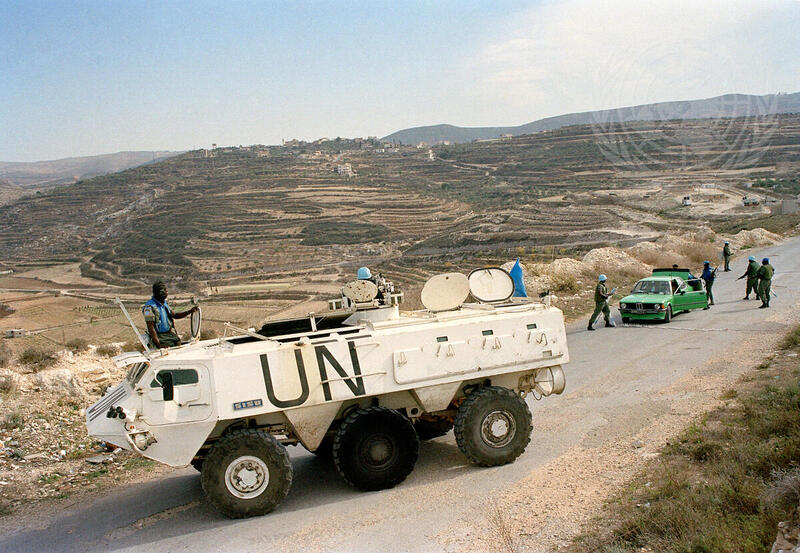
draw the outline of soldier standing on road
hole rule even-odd
[[[700,278],[705,282],[708,301],[708,306],[704,309],[708,309],[712,305],[714,305],[714,301],[713,297],[712,288],[716,275],[717,268],[711,269],[709,261],[704,261],[703,271]]]
[[[762,302],[762,305],[758,308],[769,308],[771,289],[771,280],[774,274],[774,269],[770,264],[768,258],[763,258],[762,265],[757,272],[757,276],[759,280],[758,285],[758,295]]]
[[[723,249],[724,267],[724,272],[730,272],[730,260],[732,253],[730,246],[729,241],[725,241]]]
[[[606,275],[600,274],[598,278],[598,284],[595,290],[595,301],[596,307],[590,319],[587,330],[591,331],[595,330],[593,324],[601,312],[603,313],[606,327],[616,327],[615,323],[610,318],[610,309],[608,305],[608,300],[613,294],[616,289],[613,289],[609,292],[606,287],[605,283],[607,279]]]
[[[746,296],[742,299],[749,300],[749,295],[751,291],[755,292],[758,298],[758,287],[757,289],[758,282],[757,271],[759,270],[759,266],[754,256],[748,256],[748,265],[744,274],[736,280],[740,280],[746,277]]]

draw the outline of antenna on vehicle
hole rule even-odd
[[[124,305],[124,304],[119,297],[115,297],[114,303],[120,306],[120,307],[132,328],[137,338],[140,342],[144,348],[146,354],[152,352],[139,332],[135,324]]]

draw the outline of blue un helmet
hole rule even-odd
[[[606,275],[604,274],[600,274],[598,278],[599,282],[605,282],[607,279]]]
[[[729,245],[729,241],[725,241],[724,243],[725,245]]]
[[[703,262],[704,266],[710,266],[710,262],[709,261],[705,261]]]
[[[370,279],[372,275],[370,269],[366,267],[362,267],[358,269],[357,273],[357,277],[359,280],[363,280]]]
[[[754,261],[757,259],[752,255],[748,257],[748,260],[750,261]]]
[[[762,259],[762,264],[768,264],[769,262],[769,258],[766,258],[766,257]]]

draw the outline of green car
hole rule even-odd
[[[620,311],[624,324],[636,320],[659,320],[668,323],[676,313],[698,309],[708,308],[708,299],[704,282],[700,279],[693,276],[688,269],[653,269],[653,275],[637,282],[630,294],[620,300]]]

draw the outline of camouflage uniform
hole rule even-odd
[[[601,312],[603,313],[606,324],[610,326],[610,310],[607,301],[610,296],[604,283],[605,282],[599,282],[595,290],[595,302],[596,306],[589,322],[590,329]]]
[[[769,307],[771,288],[771,280],[774,274],[774,268],[768,263],[767,263],[758,268],[757,277],[759,279],[758,286],[758,295],[762,302],[762,307]]]
[[[758,297],[758,277],[756,276],[759,269],[759,264],[754,260],[750,260],[746,270],[742,277],[746,278],[746,297],[743,299],[749,299],[749,295],[753,290]]]

